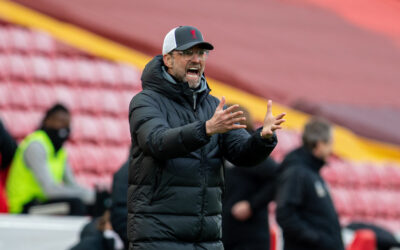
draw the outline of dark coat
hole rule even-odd
[[[341,230],[337,214],[334,207],[331,197],[324,181],[319,173],[325,162],[313,156],[308,149],[302,147],[290,153],[283,162],[280,168],[282,171],[279,175],[276,200],[277,204],[277,220],[283,232],[285,250],[344,250],[341,234]]]
[[[274,160],[269,158],[256,166],[250,168],[232,167],[226,168],[226,188],[223,203],[223,241],[224,245],[227,250],[240,246],[244,246],[248,249],[254,250],[261,249],[265,250],[269,249],[269,230],[268,211],[267,207],[269,202],[273,200],[275,192],[275,180],[278,166]],[[252,215],[247,221],[239,221],[232,216],[231,209],[236,203],[245,200],[249,202],[252,210]],[[262,248],[255,248],[259,246]]]
[[[17,144],[15,140],[9,133],[4,126],[1,120],[0,121],[0,170],[4,170],[8,168],[12,160],[17,148]]]
[[[132,99],[129,113],[132,142],[132,159],[129,170],[128,207],[128,231],[129,249],[141,250],[148,249],[160,250],[201,249],[223,249],[221,238],[221,214],[222,210],[221,197],[224,184],[222,162],[223,156],[236,165],[254,165],[265,159],[276,145],[276,138],[270,141],[262,139],[258,132],[251,136],[243,129],[231,131],[224,134],[206,135],[205,122],[212,117],[219,102],[217,98],[209,95],[209,88],[199,93],[197,98],[186,82],[174,84],[166,80],[162,72],[162,56],[157,56],[145,67],[142,77],[143,90]]]
[[[128,160],[122,166],[113,176],[113,180],[111,196],[112,204],[110,211],[110,218],[113,229],[119,236],[123,241],[126,249],[128,248],[127,231],[127,200],[128,178]]]

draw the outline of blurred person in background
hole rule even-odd
[[[110,211],[110,219],[112,226],[114,230],[119,236],[122,240],[126,249],[128,249],[127,226],[127,204],[128,182],[128,175],[129,163],[127,160],[115,174],[114,173],[113,180],[111,198],[112,203]]]
[[[6,185],[10,213],[30,213],[33,208],[38,212],[48,209],[49,213],[55,213],[75,215],[82,215],[86,214],[86,208],[85,204],[92,204],[95,199],[95,195],[94,191],[82,187],[76,183],[71,167],[68,163],[67,153],[63,146],[69,137],[70,131],[70,121],[71,117],[67,108],[60,104],[56,104],[47,111],[39,129],[26,137],[19,145],[12,162]]]
[[[0,119],[0,213],[4,213],[8,212],[8,208],[6,195],[5,190],[5,182],[7,177],[9,166],[14,156],[15,152],[17,148],[17,144],[13,137],[12,137],[4,126]]]
[[[275,147],[277,141],[274,131],[281,128],[284,114],[272,116],[272,104],[269,100],[263,127],[250,135],[239,122],[245,120],[237,105],[224,109],[225,99],[219,100],[209,94],[210,90],[203,74],[208,53],[214,47],[209,43],[205,42],[199,30],[190,26],[180,26],[169,31],[164,39],[163,54],[155,57],[146,65],[141,77],[143,90],[132,99],[129,111],[130,129],[132,141],[131,159],[129,168],[128,207],[128,229],[129,249],[172,249],[176,250],[193,249],[223,250],[221,219],[222,208],[221,195],[224,184],[223,175],[223,158],[235,164],[242,166],[256,165],[265,159]]]
[[[118,235],[113,229],[110,219],[110,211],[106,210],[102,216],[93,221],[93,224],[95,226],[94,230],[91,229],[86,232],[81,233],[80,242],[74,246],[69,250],[124,250],[124,245],[122,241]],[[92,225],[90,224],[87,226],[91,227]]]
[[[17,148],[17,143],[4,126],[1,120],[0,121],[0,171],[7,170],[13,158]]]
[[[128,249],[127,230],[127,200],[128,178],[128,161],[126,161],[114,175],[113,179],[111,197],[111,207],[104,212],[101,217],[95,218],[87,224],[85,225],[80,234],[80,242],[69,250],[121,250]]]
[[[270,242],[268,214],[268,203],[273,200],[275,192],[275,181],[278,165],[273,159],[267,158],[265,161],[253,167],[248,168],[238,167],[226,162],[225,177],[226,186],[223,199],[222,228],[222,236],[225,250],[270,250]],[[251,134],[255,132],[252,118],[247,110],[242,107],[241,108],[246,118],[246,130]]]
[[[320,175],[320,170],[325,164],[332,151],[333,141],[332,128],[329,122],[321,118],[314,117],[308,121],[305,126],[302,138],[303,142],[303,146],[288,154],[280,166],[276,199],[277,206],[276,213],[277,220],[283,232],[285,250],[344,250],[343,242],[341,236],[341,228],[339,222],[337,213],[334,206],[328,189],[325,182]]]

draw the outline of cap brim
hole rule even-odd
[[[215,48],[210,43],[202,41],[194,41],[196,42],[191,42],[176,48],[174,49],[177,50],[185,50],[193,47],[197,45],[199,45],[201,48],[209,50],[213,50]]]

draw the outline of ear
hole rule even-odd
[[[163,56],[163,61],[165,65],[167,68],[171,68],[173,63],[172,62],[173,59],[171,54],[167,54]]]

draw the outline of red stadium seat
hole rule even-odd
[[[66,83],[73,84],[77,82],[77,75],[76,70],[75,63],[74,59],[70,58],[63,57],[59,57],[59,58],[54,59],[55,75],[56,80],[60,82]]]
[[[100,121],[97,119],[93,117],[85,115],[77,115],[72,117],[72,131],[73,129],[72,140],[75,142],[98,143],[102,142],[103,133]]]
[[[97,60],[96,63],[97,69],[98,67],[97,71],[99,74],[99,81],[105,85],[109,86],[114,88],[117,87],[120,82],[120,77],[118,69],[116,65],[112,63],[105,61]]]
[[[87,87],[85,87],[75,89],[76,91],[76,95],[78,103],[79,101],[80,111],[82,112],[94,114],[99,114],[101,111],[104,100],[103,99],[102,91],[99,90],[95,88],[86,88]]]
[[[128,158],[128,154],[129,148],[127,147],[122,147],[118,146],[112,147],[113,146],[108,146],[103,148],[103,152],[107,152],[108,153],[104,154],[108,156],[104,158],[104,163],[106,167],[105,171],[102,172],[104,173],[108,173],[110,176],[117,171]]]
[[[125,64],[119,64],[118,66],[121,73],[120,72],[121,79],[121,83],[123,87],[134,90],[138,90],[141,89],[141,85],[140,76],[141,75],[140,71],[131,65]]]
[[[34,107],[38,109],[43,110],[47,109],[57,102],[57,98],[56,93],[53,86],[49,84],[45,84],[33,83],[32,86],[33,98],[31,103]]]
[[[82,171],[83,159],[83,157],[86,157],[81,152],[79,144],[74,144],[70,142],[68,142],[66,146],[66,147],[68,154],[68,161],[75,175]]]
[[[104,138],[104,142],[107,144],[122,144],[124,140],[124,135],[118,119],[112,118],[104,117],[102,118],[101,119],[101,123],[103,127],[102,131],[103,131]]]
[[[23,139],[27,135],[32,132],[39,127],[43,114],[36,112],[30,112],[15,110],[4,110],[1,114],[2,119],[6,125],[11,134],[18,139]]]
[[[120,114],[125,114],[124,109],[127,109],[127,106],[123,106],[122,104],[121,97],[121,92],[113,90],[103,90],[101,94],[102,94],[101,101],[101,108],[103,113],[111,115],[116,116]]]
[[[9,29],[10,40],[11,50],[16,51],[24,53],[30,53],[32,49],[32,40],[30,31],[26,29],[15,27],[13,27]]]
[[[32,37],[33,41],[32,46],[33,44],[33,51],[46,54],[51,55],[55,53],[56,48],[54,40],[48,33],[41,31],[36,30],[32,32]]]
[[[32,56],[31,60],[32,66],[32,71],[34,79],[39,80],[37,81],[52,82],[54,79],[54,74],[53,63],[50,59],[50,58],[42,56]]]
[[[55,93],[57,102],[61,103],[67,106],[70,110],[73,113],[79,110],[79,103],[77,99],[77,96],[74,89],[69,87],[63,86],[58,84],[54,86]]]
[[[10,83],[9,84],[9,92],[12,96],[12,98],[10,98],[10,103],[11,107],[19,109],[23,109],[26,111],[30,110],[32,107],[33,92],[32,85],[29,83],[17,82],[12,82]]]
[[[99,84],[100,80],[99,76],[98,78],[98,73],[95,66],[95,61],[84,58],[81,58],[76,61],[76,73],[78,77],[78,81],[82,83],[89,84],[95,86]]]
[[[9,83],[5,81],[0,81],[0,97],[1,95],[0,102],[0,108],[2,109],[6,109],[10,107],[10,101],[12,98],[11,92],[9,90]]]
[[[32,77],[31,72],[30,64],[27,62],[29,61],[27,56],[20,55],[16,54],[10,54],[9,56],[8,54],[10,78],[23,81],[30,81]]]
[[[11,75],[10,70],[9,63],[9,59],[7,55],[5,54],[0,53],[0,79],[9,79],[10,75]],[[0,39],[1,41],[1,37]]]
[[[120,126],[122,133],[122,143],[128,147],[131,143],[131,139],[130,130],[129,121],[125,118],[119,120]]]
[[[394,188],[399,189],[400,187],[400,166],[392,165],[389,164],[389,165],[383,167],[384,169],[384,173],[383,173],[385,180],[385,181],[390,188]]]
[[[341,217],[342,215],[347,216],[354,216],[354,211],[352,205],[352,196],[350,191],[349,193],[349,190],[342,188],[332,188],[331,191],[332,198],[336,209]]]
[[[8,29],[4,26],[0,26],[0,52],[5,52],[9,51],[11,46],[10,43],[10,37]]]
[[[363,230],[358,230],[355,232],[355,236],[353,241],[347,249],[348,250],[374,250],[376,249],[376,245],[377,243],[375,233],[371,230],[365,229],[361,229]]]

